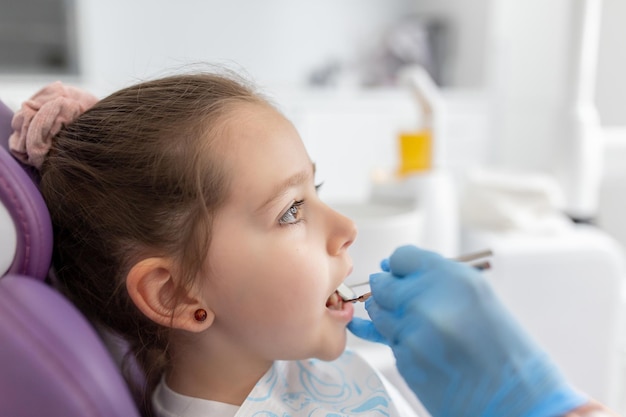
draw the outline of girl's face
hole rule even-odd
[[[257,104],[245,104],[233,112],[226,122],[225,133],[217,144],[231,180],[228,198],[215,217],[212,228],[212,238],[206,265],[207,276],[202,281],[202,296],[216,318],[206,334],[218,345],[260,360],[297,359],[312,357],[328,360],[336,358],[344,350],[346,341],[346,325],[352,318],[354,306],[339,301],[334,291],[351,272],[352,264],[347,250],[357,235],[352,221],[331,209],[317,197],[314,167],[294,126],[273,108]]]

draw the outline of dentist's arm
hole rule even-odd
[[[354,319],[349,328],[355,335],[374,341],[384,342],[391,346],[400,373],[433,417],[516,417],[549,417],[586,414],[567,414],[580,411],[596,413],[601,408],[571,386],[546,354],[534,343],[497,298],[481,273],[466,265],[447,260],[436,254],[409,245],[397,249],[390,258],[384,272],[370,276],[372,296],[365,304],[372,321]]]

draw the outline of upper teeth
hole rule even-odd
[[[340,297],[344,300],[348,300],[356,298],[357,296],[352,289],[343,283],[337,288],[337,292]]]

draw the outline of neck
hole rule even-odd
[[[245,400],[255,385],[270,368],[273,362],[255,357],[246,351],[231,345],[225,346],[220,343],[210,343],[206,340],[202,340],[202,335],[194,336],[192,343],[185,343],[178,346],[172,346],[171,366],[166,378],[167,385],[174,391],[183,395],[236,405],[241,405]]]

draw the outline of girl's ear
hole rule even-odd
[[[163,326],[195,332],[202,332],[212,325],[215,315],[207,306],[202,304],[202,299],[196,295],[185,292],[181,293],[173,277],[173,263],[167,258],[155,257],[141,260],[132,267],[126,276],[126,285],[129,296],[142,313],[155,322]],[[200,309],[206,311],[206,318],[201,321],[195,320],[196,312]]]

